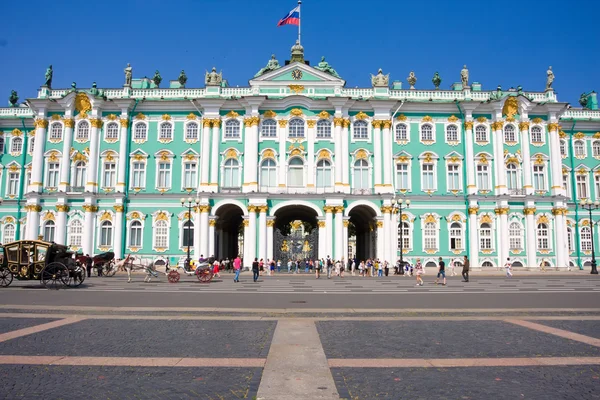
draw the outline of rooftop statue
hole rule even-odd
[[[583,108],[587,108],[588,102],[588,94],[584,93],[582,93],[579,99],[579,103]]]
[[[371,78],[372,86],[375,87],[388,87],[389,83],[389,74],[385,75],[383,73],[381,68],[380,68],[377,75],[372,75],[371,73]]]
[[[281,68],[281,67],[277,59],[276,59],[274,54],[273,54],[265,67],[259,70],[254,77],[258,77],[264,74],[275,70]]]
[[[414,72],[415,71],[411,71],[407,80],[410,86],[410,89],[413,90],[415,89],[414,85],[416,84],[417,80],[417,78]]]
[[[291,51],[291,62],[299,62],[304,63],[304,49],[302,45],[300,44],[299,40],[296,40],[296,42],[294,46],[292,46]]]
[[[93,96],[97,96],[99,94],[99,90],[97,88],[97,83],[95,82],[93,82],[92,87],[89,91],[89,93],[93,95]]]
[[[185,85],[188,79],[184,71],[185,70],[181,70],[181,72],[178,78],[178,81],[181,86],[181,87],[185,87]]]
[[[503,93],[502,89],[500,85],[498,85],[496,91],[497,92],[491,92],[490,95],[490,100],[497,100],[502,98],[503,97]]]
[[[435,72],[435,73],[432,79],[432,83],[434,84],[436,90],[439,90],[440,85],[442,81],[442,80],[438,72]]]
[[[321,59],[321,60],[315,68],[331,75],[337,78],[341,78],[335,70],[335,69],[331,67],[329,63],[325,61],[325,57],[323,55]]]
[[[46,87],[51,88],[53,76],[53,69],[51,64],[47,69],[46,73],[45,74],[45,86],[48,86]]]
[[[9,107],[16,107],[19,98],[16,91],[15,90],[11,90],[11,94],[9,98]]]
[[[552,70],[552,66],[549,66],[548,70],[547,71],[546,90],[548,90],[552,88],[552,85],[555,77],[553,72]]]
[[[462,70],[461,71],[461,80],[463,88],[464,88],[468,87],[469,77],[469,72],[466,65],[464,65]]]
[[[76,83],[74,80],[71,85],[71,91],[76,91]]]
[[[159,88],[161,81],[162,83],[162,78],[158,70],[156,70],[155,73],[154,78],[153,76],[152,80],[158,89],[158,86]]]
[[[205,84],[209,86],[217,86],[221,84],[222,82],[222,71],[221,73],[217,73],[215,67],[213,67],[211,72],[206,72],[205,77]]]
[[[124,69],[125,77],[125,86],[131,86],[132,80],[132,68],[129,63],[128,63],[126,68]]]

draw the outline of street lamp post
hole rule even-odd
[[[393,209],[397,211],[399,215],[399,219],[398,228],[400,236],[400,241],[399,239],[400,247],[400,269],[404,268],[403,263],[403,230],[402,211],[406,209],[410,206],[410,200],[405,201],[401,198],[398,199],[394,198],[392,200],[392,205]],[[398,274],[400,274],[400,270],[398,270]]]
[[[600,208],[600,201],[593,202],[589,199],[586,201],[581,201],[581,207],[589,212],[589,217],[591,233],[591,250],[592,254],[591,267],[591,274],[598,274],[595,256],[594,237],[594,223],[592,219],[592,210]]]
[[[186,268],[189,272],[191,263],[190,246],[190,230],[191,224],[192,208],[199,205],[199,199],[196,198],[195,201],[192,197],[188,197],[187,200],[185,198],[181,198],[180,201],[182,206],[188,209],[188,217],[186,226],[187,228],[187,240],[184,244],[187,248]],[[183,232],[186,232],[185,228]],[[185,235],[184,238],[185,240]]]

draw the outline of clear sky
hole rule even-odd
[[[543,91],[547,67],[552,64],[556,77],[554,86],[560,100],[577,104],[582,91],[600,90],[600,0],[499,1],[383,0],[369,2],[354,0],[304,0],[302,7],[302,40],[306,57],[314,65],[324,56],[346,81],[348,87],[370,87],[369,75],[381,67],[394,80],[405,80],[412,69],[418,78],[416,88],[433,88],[431,77],[438,70],[443,80],[442,89],[460,80],[460,68],[467,63],[472,81],[481,82],[484,90],[494,89],[499,83],[505,89],[522,85],[526,91]],[[175,1],[143,0],[53,1],[0,1],[0,106],[5,106],[11,89],[17,90],[21,100],[35,96],[49,64],[54,66],[54,88],[68,88],[74,80],[79,87],[89,88],[94,80],[102,88],[120,87],[124,80],[123,69],[129,61],[134,69],[134,78],[152,77],[156,68],[162,74],[164,87],[184,69],[189,77],[187,87],[203,87],[205,71],[214,66],[221,70],[231,86],[247,86],[249,80],[275,53],[281,64],[288,58],[298,32],[295,26],[276,27],[277,22],[296,5],[297,0],[185,0]]]

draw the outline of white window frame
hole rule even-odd
[[[397,247],[398,251],[401,248],[400,243],[400,229],[404,229],[402,235],[402,239],[404,242],[402,245],[402,249],[405,250],[412,251],[413,247],[413,228],[412,224],[408,221],[402,221],[397,228]]]
[[[115,142],[119,140],[119,136],[120,130],[119,124],[113,121],[109,122],[105,125],[105,135],[104,140],[108,142]]]
[[[464,228],[462,223],[457,221],[451,221],[448,226],[448,248],[451,250],[465,250],[464,232]],[[452,239],[455,239],[455,245],[456,243],[456,239],[458,239],[460,246],[452,247]],[[458,228],[453,226],[458,225]]]
[[[53,220],[48,220],[43,224],[42,229],[42,233],[44,241],[50,242],[54,242],[54,240],[56,237],[56,224]]]
[[[316,138],[319,139],[332,139],[332,122],[328,119],[319,119],[316,124]]]
[[[592,157],[596,158],[600,158],[600,140],[596,140],[592,141]]]
[[[588,176],[589,174],[586,170],[586,174],[582,174],[577,171],[576,176],[576,195],[578,200],[583,199],[587,199],[591,198],[589,183],[589,179]]]
[[[147,159],[137,160],[135,158],[131,158],[130,173],[130,188],[136,188],[143,189],[146,187],[147,173],[146,175],[147,167]],[[137,171],[141,175],[140,184],[142,185],[137,186],[135,185],[136,181],[135,177]],[[135,169],[137,163],[143,166],[143,169]]]
[[[156,180],[155,185],[156,189],[170,190],[172,188],[173,168],[173,163],[171,158],[164,160],[158,159],[156,163]],[[165,169],[161,169],[161,165],[165,165],[169,167]],[[164,182],[162,182],[163,178],[160,174],[165,173]],[[162,186],[161,183],[165,183]]]
[[[409,162],[397,162],[396,165],[395,172],[396,186],[396,190],[402,190],[411,191],[411,163]],[[406,166],[407,184],[407,188],[402,188],[399,181],[399,166]]]
[[[436,135],[435,124],[427,122],[425,123],[421,123],[419,127],[419,134],[420,142],[423,143],[427,143],[431,142],[432,144],[436,142]],[[431,128],[431,138],[426,138],[425,135],[424,128],[425,128],[427,127]]]
[[[266,158],[260,161],[259,168],[259,187],[268,189],[270,188],[274,188],[278,186],[278,173],[277,162],[272,158]],[[267,170],[268,180],[272,182],[265,182],[263,178],[263,170]],[[269,165],[265,166],[265,164],[273,164]]]
[[[484,124],[478,124],[480,125],[476,125],[474,132],[475,136],[475,143],[483,145],[489,143],[489,127]],[[478,128],[483,128],[483,132],[484,138],[483,140],[479,140],[481,139],[477,136],[482,134],[481,129]]]
[[[522,188],[521,181],[521,169],[519,165],[513,162],[507,164],[505,168],[506,174],[506,181],[508,190],[518,190]],[[514,188],[510,183],[514,180]],[[514,179],[511,178],[510,179],[510,175],[513,175]],[[508,168],[512,166],[515,168]]]
[[[592,246],[592,234],[591,227],[589,226],[582,226],[580,229],[580,243],[581,251],[587,252],[591,252]]]
[[[600,199],[600,173],[597,172],[599,171],[595,171],[594,176],[594,181],[595,193],[596,199]]]
[[[457,144],[461,142],[460,134],[460,130],[458,126],[455,124],[447,124],[445,128],[445,139],[446,143],[451,144]],[[455,135],[455,139],[451,138],[450,135]],[[450,130],[452,130],[455,132],[450,132]]]
[[[33,154],[35,146],[35,137],[30,135],[29,134],[28,147],[28,154],[31,155]]]
[[[476,185],[478,191],[492,191],[491,172],[491,167],[490,163],[483,163],[476,161]],[[486,187],[483,187],[483,183],[485,183]],[[485,171],[483,170],[485,166]]]
[[[78,248],[82,248],[83,232],[83,221],[79,218],[71,218],[68,225],[68,240],[67,245],[71,247]],[[74,243],[73,238],[79,239]],[[77,225],[74,224],[77,223]]]
[[[18,136],[13,136],[11,139],[11,149],[10,153],[14,154],[19,155],[22,153],[23,149],[23,144],[24,142],[22,137]],[[19,146],[18,147],[18,148],[15,147]]]
[[[199,160],[197,159],[188,160],[187,158],[182,161],[181,180],[181,186],[183,190],[190,189],[196,189],[198,186],[198,170]],[[188,175],[190,175],[190,180],[193,182],[187,182],[188,178]],[[191,183],[191,185],[187,185],[187,183]],[[191,168],[192,164],[195,167]],[[188,166],[190,167],[188,171]]]
[[[91,128],[90,122],[86,120],[80,120],[77,124],[75,132],[75,141],[77,142],[84,143],[90,140]]]
[[[396,142],[405,143],[411,142],[410,141],[410,132],[409,125],[405,123],[398,123],[395,125],[394,132],[394,137]],[[401,131],[402,126],[404,128],[404,132]],[[404,134],[404,138],[402,138],[402,134]]]
[[[170,230],[169,221],[160,220],[158,221],[154,221],[153,226],[153,249],[161,248],[162,249],[168,249],[170,242]],[[159,243],[159,240],[164,241],[164,243]],[[164,229],[165,232],[160,232]]]
[[[164,121],[160,123],[159,122],[157,136],[158,134],[158,141],[162,143],[168,143],[173,141],[174,131],[174,125],[172,122],[168,121]]]
[[[118,163],[116,159],[112,161],[109,161],[105,159],[102,159],[102,188],[108,189],[112,189],[116,186],[117,176],[117,167]],[[112,167],[109,171],[106,167],[112,164]],[[109,181],[107,181],[107,173],[110,173]]]
[[[106,247],[111,248],[113,247],[114,239],[114,225],[111,221],[105,220],[100,223],[98,235],[98,243],[97,247],[102,248]],[[105,240],[104,233],[107,232],[108,240]]]
[[[530,129],[530,138],[531,144],[541,144],[545,143],[544,132],[542,127],[535,125],[537,126],[532,126]],[[535,140],[538,139],[538,138],[534,137],[539,134],[539,140]]]
[[[507,144],[511,145],[516,144],[519,142],[517,133],[517,129],[514,125],[510,124],[506,124],[503,128],[503,133],[504,143]],[[508,135],[512,135],[512,140],[511,141],[511,137],[507,136]]]
[[[60,161],[51,161],[48,159],[46,159],[46,175],[45,173],[46,182],[45,187],[54,189],[57,188],[60,181]],[[55,166],[56,167],[51,169],[51,166]]]
[[[574,242],[573,229],[569,226],[567,226],[567,243],[568,247],[567,248],[569,253],[573,252],[575,247]]]
[[[10,171],[6,174],[7,178],[6,195],[9,196],[17,196],[19,191],[20,179],[20,173],[21,173],[20,169],[16,171]]]
[[[142,121],[138,121],[133,125],[132,130],[133,132],[132,137],[133,135],[133,141],[137,143],[142,143],[147,141],[148,139],[148,125],[146,122]]]
[[[307,164],[305,160],[299,157],[293,157],[288,160],[287,165],[286,178],[288,187],[298,188],[302,188],[306,186],[306,176],[305,176]],[[302,185],[292,184],[291,181],[291,170],[295,169],[302,170]],[[295,159],[302,161],[302,168],[296,166],[292,166],[292,161],[297,160]]]
[[[181,223],[180,230],[180,240],[179,247],[186,251],[188,246],[192,249],[194,248],[195,237],[194,236],[195,229],[194,218],[190,219],[184,218]],[[188,234],[188,236],[191,240],[191,244],[186,245],[185,240],[185,232],[191,229],[191,234]],[[187,225],[189,222],[189,228]]]
[[[560,139],[559,144],[559,151],[561,155],[562,158],[564,158],[568,157],[568,148],[567,141],[564,139]]]
[[[200,136],[200,125],[197,121],[193,120],[185,123],[184,130],[184,141],[185,141],[189,143],[195,143],[199,140]],[[193,126],[195,126],[195,137],[192,137],[193,131]]]
[[[551,242],[550,223],[537,223],[536,228],[536,247],[538,251],[543,250],[541,251],[551,250]]]
[[[509,230],[508,234],[509,238],[509,250],[517,252],[523,250],[523,225],[518,221],[513,220],[509,224]],[[515,229],[514,227],[518,227]]]
[[[55,121],[50,124],[49,135],[49,141],[52,142],[57,143],[63,140],[63,126],[61,122]],[[57,128],[58,126],[58,129],[54,129]]]
[[[426,191],[437,191],[437,172],[436,163],[432,161],[427,163],[421,161],[420,179],[421,177],[421,191],[425,192]],[[425,180],[426,172],[428,177],[430,172],[431,172],[432,179],[431,183],[433,187],[429,188],[430,187],[425,187]],[[427,166],[427,172],[425,169]]]
[[[439,229],[438,222],[423,222],[423,226],[422,245],[423,251],[427,252],[428,251],[437,251],[439,248]],[[428,235],[428,230],[433,230],[433,235]],[[429,242],[433,241],[433,246],[428,246]]]
[[[355,120],[352,124],[352,141],[370,141],[370,135],[369,122],[366,120]],[[367,135],[363,135],[363,127],[366,134]],[[357,130],[357,126],[361,127]]]
[[[277,129],[278,125],[277,120],[272,118],[268,118],[261,121],[260,134],[261,138],[266,139],[273,139],[277,138],[278,134],[278,130]]]
[[[131,219],[127,227],[127,240],[128,248],[143,248],[144,236],[144,221],[137,219]],[[132,234],[133,230],[133,226],[135,223],[139,223],[139,229],[136,227],[136,231],[139,230],[139,245],[132,242],[133,235]]]
[[[457,191],[461,191],[462,189],[461,170],[461,164],[452,162],[446,164],[446,186],[448,192]],[[450,187],[451,177],[451,173],[456,176],[457,188]],[[450,172],[450,168],[456,169]]]
[[[317,161],[315,165],[315,185],[317,188],[324,189],[333,187],[333,183],[334,173],[332,161],[329,159],[324,158]],[[319,171],[323,171],[324,175],[326,170],[329,172],[329,179],[327,182],[324,178],[322,185],[319,185],[319,181],[318,176]],[[318,166],[321,162],[329,164],[327,166]]]
[[[578,139],[573,142],[574,153],[574,157],[579,159],[587,157],[587,148],[585,139]]]
[[[4,136],[0,135],[0,155],[4,154],[5,150],[5,141]]]
[[[230,157],[224,160],[221,169],[221,187],[229,189],[237,189],[241,187],[241,181],[242,167],[240,162],[238,159]],[[237,169],[237,185],[233,180],[233,176],[232,174],[232,178],[231,185],[226,185],[226,175],[229,169],[233,173],[233,169]],[[227,162],[235,162],[237,166],[229,166]]]
[[[79,160],[74,163],[72,167],[71,184],[71,188],[79,188],[84,189],[87,182],[87,162],[83,160]],[[81,180],[81,185],[78,185],[78,180]],[[79,164],[82,164],[82,167],[78,167]]]
[[[360,191],[371,190],[371,165],[368,159],[364,159],[355,159],[352,164],[352,189]],[[361,185],[359,188],[357,185],[358,181],[357,174],[357,169],[361,176]],[[362,176],[366,172],[366,182],[363,181]],[[360,165],[356,166],[358,162]]]
[[[224,122],[223,129],[223,140],[234,140],[238,141],[241,140],[241,134],[242,124],[240,120],[236,119],[229,119]]]
[[[10,243],[15,241],[16,235],[16,228],[15,224],[11,223],[10,223],[3,225],[2,232],[2,243],[5,244]],[[7,232],[10,227],[11,231]]]
[[[306,137],[306,122],[301,118],[296,117],[292,118],[288,121],[287,127],[288,129],[288,133],[287,137],[291,139],[302,139]]]
[[[493,224],[486,222],[479,224],[478,230],[479,236],[478,234],[479,242],[479,251],[494,251],[494,239]],[[487,242],[489,239],[489,247]],[[483,226],[486,225],[486,227]]]
[[[532,177],[534,189],[535,191],[539,191],[546,192],[548,187],[547,182],[547,167],[545,162],[542,164],[534,164],[532,168],[533,170]],[[540,182],[545,186],[541,187],[536,188],[536,182]],[[536,176],[538,176],[541,175],[541,180],[537,181]],[[540,175],[540,171],[536,171],[536,168],[542,168],[541,173]]]

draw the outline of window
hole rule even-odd
[[[398,248],[405,249],[411,249],[411,233],[410,226],[408,222],[402,222],[402,226],[398,228]]]
[[[485,261],[482,263],[482,267],[486,268],[490,268],[494,267],[493,263],[489,261]]]
[[[197,187],[197,162],[185,162],[184,165],[183,180],[184,178],[183,187],[188,189]]]
[[[111,247],[112,245],[113,229],[112,222],[108,221],[104,221],[101,225],[100,240],[99,246],[102,247]]]
[[[331,122],[328,120],[322,119],[317,122],[317,130],[316,137],[319,138],[331,138]]]
[[[73,188],[81,188],[85,187],[86,179],[86,171],[87,173],[86,163],[82,161],[78,161],[75,165],[74,171],[73,184]]]
[[[434,164],[423,164],[422,167],[422,190],[434,190],[435,188],[435,179]]]
[[[223,187],[228,188],[235,188],[239,187],[239,164],[237,160],[231,158],[226,160],[224,164],[223,183]]]
[[[185,140],[188,140],[193,141],[198,139],[199,127],[197,123],[195,122],[191,122],[186,125],[186,129]]]
[[[11,153],[21,153],[22,151],[22,149],[23,141],[21,137],[13,137],[11,141]]]
[[[14,196],[18,194],[19,183],[20,173],[18,172],[9,172],[8,177],[7,176],[8,182],[7,195]]]
[[[450,249],[453,250],[461,250],[463,249],[462,240],[462,228],[461,224],[455,222],[451,224],[450,229]]]
[[[583,140],[576,140],[574,143],[574,153],[575,157],[585,157],[585,144]]]
[[[542,130],[540,127],[536,126],[535,126],[531,128],[531,139],[532,143],[543,143],[543,139]]]
[[[133,162],[132,167],[132,179],[131,186],[134,188],[145,188],[145,162],[137,161],[139,162]]]
[[[431,250],[437,250],[437,233],[436,224],[432,222],[425,223],[424,232],[424,251]]]
[[[567,152],[567,148],[566,141],[564,140],[560,140],[560,152],[561,156],[566,157],[568,153]]]
[[[569,175],[566,171],[562,176],[563,180],[563,188],[565,191],[565,196],[569,197],[570,198],[571,193],[570,195]]]
[[[182,241],[182,246],[185,248],[189,247],[193,247],[194,243],[194,225],[192,221],[188,220],[183,224]]]
[[[485,223],[480,226],[480,250],[491,250],[492,248],[492,233],[490,224],[486,223]]]
[[[478,142],[488,142],[487,135],[487,129],[484,125],[480,125],[476,127],[475,132],[475,141]]]
[[[172,140],[173,127],[171,123],[167,122],[165,122],[160,125],[159,140],[164,141],[168,141]]]
[[[159,162],[158,166],[157,187],[163,189],[167,189],[171,187],[171,162]]]
[[[486,164],[478,164],[476,169],[477,175],[477,186],[480,191],[490,191],[490,183],[489,166]]]
[[[589,226],[585,226],[581,228],[580,242],[581,240],[581,250],[584,251],[591,251],[592,247],[592,243],[591,230]]]
[[[546,190],[544,165],[534,165],[533,169],[534,189],[537,191],[544,191]]]
[[[261,163],[260,172],[260,185],[263,187],[277,187],[277,175],[276,164],[273,159],[266,159]]]
[[[291,138],[300,138],[304,137],[304,122],[303,120],[298,118],[294,118],[289,121],[289,127],[288,136]]]
[[[4,141],[4,137],[2,136],[0,136],[0,155],[4,153],[4,146],[5,142]]]
[[[446,129],[446,141],[449,142],[458,142],[458,129],[456,125],[448,125]]]
[[[596,199],[600,198],[600,175],[597,174],[594,177],[595,183]]]
[[[7,244],[15,241],[15,225],[13,224],[6,224],[3,229],[3,234],[2,243]]]
[[[571,227],[567,227],[567,235],[568,247],[568,251],[570,252],[574,251],[574,241],[572,229]]]
[[[57,122],[53,123],[50,128],[50,135],[49,139],[52,141],[58,141],[62,140],[62,133],[63,129],[61,124]]]
[[[519,189],[520,187],[518,177],[518,170],[517,165],[513,164],[515,163],[511,163],[506,166],[507,184],[508,189],[511,190]]]
[[[577,199],[581,199],[584,198],[586,199],[590,197],[589,195],[588,188],[588,177],[587,173],[585,174],[579,174],[579,172],[576,176],[576,183]]]
[[[319,188],[332,187],[332,171],[331,162],[328,160],[318,160],[316,167],[316,186]]]
[[[147,127],[145,123],[140,122],[135,125],[134,130],[134,140],[139,141],[143,141],[147,140]]]
[[[56,226],[54,221],[47,221],[45,225],[44,226],[44,231],[43,235],[44,241],[50,242],[54,242],[55,234],[55,230]]]
[[[156,222],[154,226],[154,238],[155,242],[154,247],[157,248],[168,248],[169,235],[168,234],[168,225],[166,221],[162,220]]]
[[[593,157],[600,157],[600,141],[598,140],[597,140],[592,143],[592,153]]]
[[[543,223],[537,225],[537,245],[539,250],[545,250],[549,249],[549,238],[548,225],[547,225]]]
[[[410,190],[409,183],[409,164],[405,163],[396,164],[396,190]]]
[[[396,125],[395,137],[396,141],[406,141],[408,140],[407,127],[405,124],[400,124]]]
[[[304,175],[304,164],[302,159],[295,157],[297,158],[293,158],[289,161],[288,174],[288,185],[294,187],[303,187],[304,185],[303,179]]]
[[[277,135],[277,123],[275,120],[271,119],[267,119],[262,122],[261,131],[262,138],[263,137],[276,137]]]
[[[103,187],[108,188],[112,188],[115,186],[116,176],[116,163],[112,162],[105,162],[103,167],[104,169],[103,183]]]
[[[369,189],[369,166],[366,160],[360,159],[362,160],[358,160],[354,163],[353,180],[353,185],[354,189]]]
[[[129,233],[129,247],[138,247],[138,248],[142,246],[142,225],[140,221],[135,220],[131,223]]]
[[[509,227],[509,249],[517,251],[522,249],[522,232],[521,225],[517,222],[512,222]]]
[[[119,127],[117,123],[113,122],[107,124],[105,136],[106,140],[118,140],[119,132]]]
[[[225,138],[239,138],[240,136],[240,122],[237,120],[227,120],[225,124]]]
[[[353,124],[353,138],[356,139],[368,139],[368,124],[367,122],[363,120],[358,120],[360,121],[355,121]]]
[[[31,137],[29,141],[28,153],[31,154],[34,152],[35,144],[35,138],[33,137]]]
[[[426,141],[432,141],[434,140],[433,135],[433,129],[432,125],[428,124],[425,124],[421,126],[421,141],[425,142]]]
[[[510,125],[508,125],[504,127],[504,139],[505,143],[512,143],[516,142],[516,134],[514,126]]]
[[[455,164],[450,164],[448,165],[447,166],[447,179],[448,191],[455,191],[460,190],[460,180],[459,165]]]
[[[76,136],[76,140],[83,141],[85,141],[89,139],[89,135],[90,127],[89,123],[86,121],[81,121],[78,126]]]
[[[82,247],[83,225],[80,219],[73,219],[70,224],[69,229],[69,234],[68,245],[74,247]]]
[[[59,163],[55,162],[49,162],[48,164],[47,177],[46,186],[50,188],[54,188],[58,187],[59,178],[59,174],[60,168]]]

